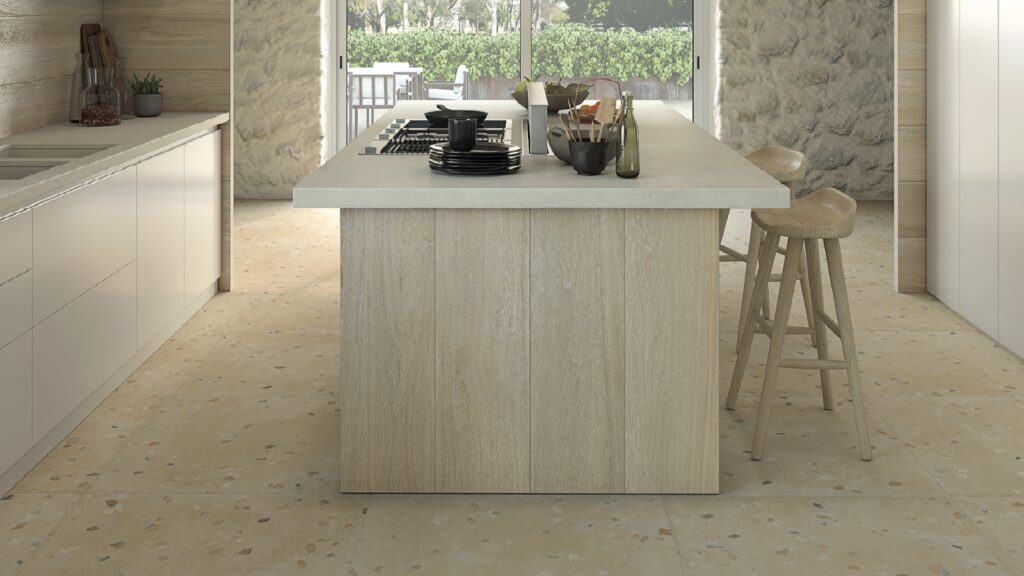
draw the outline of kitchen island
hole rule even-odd
[[[636,103],[641,145],[641,176],[634,180],[616,178],[613,165],[601,176],[580,176],[552,156],[524,156],[521,173],[496,177],[452,176],[429,171],[426,155],[364,155],[378,133],[396,118],[420,118],[433,102],[404,102],[295,188],[295,207],[341,209],[341,491],[346,492],[507,493],[716,493],[718,489],[718,209],[788,206],[789,190],[659,101]],[[512,142],[522,143],[524,110],[511,102],[468,101],[452,107],[487,110],[493,119],[512,118]]]

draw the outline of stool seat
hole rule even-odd
[[[783,237],[810,239],[833,239],[844,238],[852,234],[855,222],[857,205],[855,200],[835,188],[822,188],[804,197],[791,202],[791,207],[787,209],[765,209],[752,211],[752,219],[763,229]]]
[[[803,180],[807,172],[807,160],[805,155],[797,151],[771,145],[754,151],[745,157],[749,161],[781,183],[789,183]]]

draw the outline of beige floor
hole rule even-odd
[[[240,205],[237,216],[237,291],[214,299],[0,503],[0,575],[391,574],[457,575],[866,574],[1024,574],[1024,364],[927,296],[901,296],[891,292],[892,210],[887,206],[863,205],[859,231],[844,245],[876,458],[870,464],[858,460],[849,403],[844,399],[833,413],[822,412],[814,373],[784,372],[764,461],[755,464],[748,455],[763,365],[752,366],[737,412],[722,412],[722,496],[710,497],[338,496],[339,429],[334,385],[338,377],[338,226],[336,212],[292,210],[285,202]],[[741,266],[723,265],[722,391],[731,373]],[[733,218],[728,233],[733,245],[744,245],[747,220],[742,212]],[[793,353],[808,353],[805,340],[792,339]],[[762,340],[753,357],[762,360],[767,350]]]

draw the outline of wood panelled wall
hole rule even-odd
[[[102,15],[102,0],[0,0],[0,138],[67,120],[74,56],[79,50],[79,25],[84,22],[99,22]]]
[[[154,73],[163,78],[165,111],[232,111],[232,0],[102,0],[102,25],[112,34],[127,73]],[[233,164],[232,143],[233,131],[229,126],[222,130],[223,156],[222,168],[223,190],[223,245],[221,290],[230,290],[231,237],[230,232],[233,219]]]
[[[926,192],[927,88],[927,27],[926,0],[897,0],[897,105],[896,276],[897,289],[901,292],[925,292],[927,283]]]

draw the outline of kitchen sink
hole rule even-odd
[[[43,161],[37,160],[13,161],[9,160],[7,161],[0,161],[0,181],[5,180],[19,180],[33,175],[66,163],[66,161]]]
[[[0,159],[51,159],[55,158],[66,159],[79,159],[100,152],[112,147],[112,145],[83,145],[79,146],[71,145],[9,145],[0,147]]]

